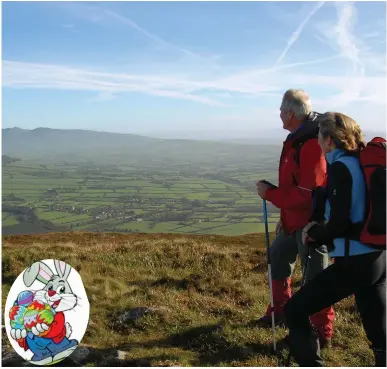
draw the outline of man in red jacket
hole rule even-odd
[[[284,94],[280,110],[280,117],[283,123],[283,128],[290,132],[283,145],[279,167],[279,187],[272,187],[262,181],[257,182],[257,192],[260,197],[269,201],[280,210],[280,220],[276,230],[277,235],[270,248],[273,288],[274,312],[276,324],[283,324],[283,307],[292,295],[291,280],[297,256],[299,254],[303,266],[308,255],[308,247],[302,243],[302,229],[307,225],[312,214],[312,191],[318,186],[323,186],[326,182],[326,160],[317,141],[318,128],[317,113],[312,112],[310,99],[304,91],[290,89]],[[333,308],[329,307],[315,314],[311,318],[312,323],[318,331],[322,348],[330,341],[333,332],[332,325],[334,314]],[[321,248],[317,251],[313,252],[308,262],[306,273],[306,281],[310,280],[328,266],[328,254],[326,248]],[[260,325],[269,327],[271,323],[271,309],[269,304],[265,315],[259,321]]]

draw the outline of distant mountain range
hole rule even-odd
[[[5,155],[2,155],[2,165],[4,166],[8,164],[13,164],[11,163],[19,161],[21,160],[17,158],[13,158]]]
[[[87,130],[71,130],[44,128],[37,128],[32,130],[28,130],[17,128],[4,128],[2,132],[3,153],[11,152],[27,151],[45,149],[52,147],[54,151],[62,149],[67,151],[84,146],[99,148],[104,147],[118,147],[124,144],[138,145],[151,144],[159,141],[159,139],[146,137],[138,135],[124,134],[104,132],[99,132]]]
[[[3,154],[11,157],[47,160],[55,160],[59,158],[80,159],[78,158],[96,159],[118,157],[122,156],[141,159],[142,161],[159,159],[164,160],[178,160],[188,161],[199,157],[208,159],[222,156],[223,159],[254,160],[268,153],[281,146],[282,142],[286,137],[286,131],[278,130],[278,139],[274,139],[274,130],[271,137],[254,137],[217,140],[200,140],[156,138],[138,135],[84,130],[71,130],[44,128],[38,128],[31,130],[16,128],[3,128],[2,133]],[[366,132],[364,137],[368,140],[375,136],[385,136],[384,132]],[[274,153],[279,154],[276,149]]]
[[[235,143],[224,141],[213,141],[178,139],[169,139],[155,138],[138,135],[91,131],[87,130],[68,130],[45,128],[38,128],[31,130],[16,128],[4,128],[2,132],[3,155],[20,158],[40,159],[46,161],[60,158],[100,160],[102,158],[123,157],[139,158],[143,161],[160,159],[165,160],[189,161],[199,157],[206,158],[206,162],[213,157],[222,156],[224,159],[238,157],[242,160],[255,160],[265,147],[264,139],[258,144]],[[272,147],[270,144],[265,146]]]

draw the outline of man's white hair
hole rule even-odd
[[[301,89],[289,89],[284,93],[282,103],[280,109],[286,112],[293,112],[297,119],[302,120],[306,118],[312,111],[312,106],[311,101],[309,97],[305,91]]]

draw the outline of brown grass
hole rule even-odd
[[[268,299],[264,236],[259,234],[234,237],[218,236],[195,236],[160,234],[114,234],[60,233],[31,236],[11,236],[3,238],[3,270],[2,303],[4,307],[7,294],[13,281],[28,265],[37,260],[55,258],[66,261],[80,273],[90,302],[90,322],[82,344],[95,348],[106,349],[116,348],[126,352],[126,360],[148,360],[154,366],[278,366],[277,358],[268,351],[273,338],[269,329],[256,328],[250,324],[264,313]],[[359,318],[353,306],[355,301],[351,297],[336,305],[335,333],[332,348],[323,353],[327,366],[373,366],[373,358]],[[134,323],[123,327],[114,324],[114,317],[122,311],[141,306],[162,308],[151,315],[146,315]],[[277,338],[283,338],[287,331],[279,328]],[[299,267],[297,266],[295,280],[299,280]],[[4,344],[9,345],[6,337]]]

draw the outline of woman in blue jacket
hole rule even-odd
[[[288,302],[284,308],[285,319],[289,328],[288,340],[292,357],[302,366],[323,366],[318,339],[309,322],[309,316],[326,307],[330,306],[347,297],[355,294],[356,304],[366,333],[374,353],[376,366],[386,367],[386,257],[385,252],[373,248],[354,240],[349,241],[349,256],[345,258],[345,239],[351,223],[362,222],[365,216],[366,196],[366,185],[357,154],[364,146],[361,130],[354,120],[347,116],[337,113],[326,113],[320,118],[319,143],[325,155],[329,166],[324,216],[324,222],[311,222],[303,230],[303,241],[318,247],[326,244],[330,250],[329,256],[334,258],[335,262],[302,287]]]

